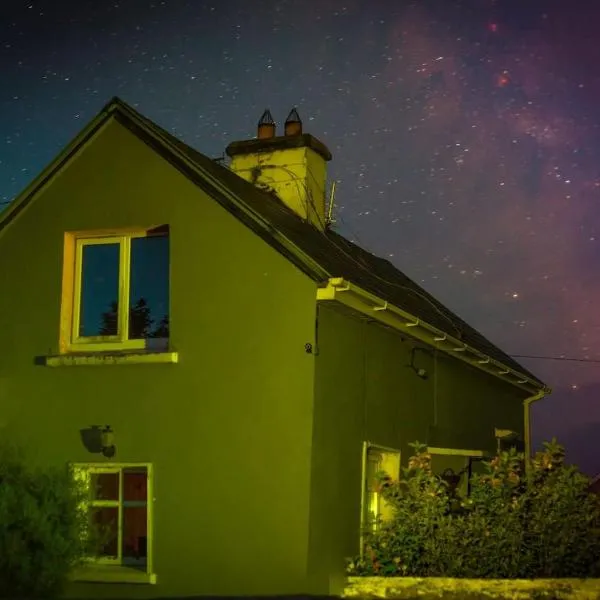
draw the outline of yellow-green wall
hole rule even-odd
[[[314,578],[332,593],[340,594],[344,585],[343,558],[357,553],[359,549],[360,509],[362,478],[362,445],[364,441],[401,450],[403,466],[412,452],[408,445],[417,440],[423,443],[454,444],[448,447],[494,451],[493,426],[505,427],[523,433],[523,400],[526,394],[489,375],[482,373],[455,359],[438,354],[416,352],[414,366],[428,370],[428,379],[421,379],[410,366],[412,342],[402,339],[399,334],[322,303],[318,311],[318,351],[315,380],[315,422],[313,440],[313,465],[311,494],[310,565]]]
[[[393,332],[322,304],[316,309],[316,284],[115,121],[109,125],[0,237],[0,434],[21,442],[36,462],[60,465],[70,461],[100,460],[82,447],[80,429],[109,423],[115,430],[118,462],[153,462],[155,473],[154,563],[159,582],[154,586],[74,584],[68,593],[81,597],[162,597],[178,595],[254,595],[341,592],[343,585],[343,558],[358,551],[361,491],[361,453],[364,440],[401,450],[405,464],[410,442],[451,443],[470,449],[494,450],[493,426],[523,431],[523,395],[501,381],[448,357],[417,352],[414,365],[429,371],[425,381],[409,367],[412,344]],[[36,364],[36,358],[58,352],[63,233],[69,230],[150,226],[170,224],[171,290],[171,344],[179,354],[179,364],[48,368]],[[306,343],[314,344],[314,354],[305,352]]]
[[[155,521],[154,560],[159,582],[154,586],[79,584],[71,588],[72,595],[136,597],[200,594],[241,594],[298,593],[306,590],[314,356],[305,352],[305,343],[314,343],[316,285],[119,124],[112,122],[91,144],[0,237],[0,333],[0,433],[23,443],[37,462],[61,465],[69,461],[99,460],[84,449],[78,431],[89,426],[110,424],[116,433],[117,461],[149,461],[155,465]],[[157,225],[170,224],[171,290],[171,343],[179,355],[179,364],[48,368],[34,364],[37,357],[58,352],[63,233],[68,230]]]

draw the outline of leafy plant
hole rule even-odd
[[[471,477],[471,496],[457,500],[446,482],[431,471],[431,457],[420,443],[411,444],[415,452],[397,483],[380,476],[380,493],[393,509],[393,519],[380,523],[376,531],[364,532],[364,552],[348,561],[348,572],[355,575],[472,577],[477,578],[587,577],[600,575],[600,502],[598,497],[589,493],[587,479],[575,467],[564,464],[564,449],[553,439],[526,467],[524,455],[511,449],[484,463],[485,473]]]
[[[13,446],[5,444],[0,447],[0,598],[51,597],[60,594],[70,571],[81,562],[88,551],[87,545],[92,537],[85,538],[84,534],[88,527],[87,516],[80,508],[86,492],[71,476],[66,470],[29,468],[22,452]]]

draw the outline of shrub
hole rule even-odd
[[[600,498],[588,492],[588,480],[575,467],[564,464],[564,449],[553,440],[525,467],[525,456],[513,450],[501,453],[485,464],[485,474],[471,477],[471,494],[465,499],[458,498],[446,482],[431,472],[431,458],[418,443],[412,445],[415,454],[397,482],[392,482],[382,473],[378,475],[381,495],[393,507],[393,519],[378,523],[376,531],[364,532],[364,553],[349,560],[348,571],[354,575],[407,576],[433,576],[491,578],[585,577],[600,575]]]
[[[86,549],[83,535],[88,520],[80,509],[84,491],[74,480],[67,470],[28,468],[22,452],[12,446],[2,445],[0,449],[0,598],[49,597],[60,594],[70,571],[83,559]]]

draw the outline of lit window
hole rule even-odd
[[[392,480],[397,480],[400,470],[400,452],[394,450],[366,443],[365,448],[363,494],[363,507],[362,524],[364,529],[376,530],[379,521],[393,518],[392,510],[382,497],[379,486],[378,475],[384,473]]]
[[[70,239],[72,251],[65,265],[65,282],[73,282],[63,287],[63,339],[61,345],[64,351],[159,350],[167,350],[169,335],[169,245],[168,228],[162,227],[156,229],[120,235],[103,236],[97,235],[73,235]]]
[[[152,546],[151,539],[152,502],[151,465],[130,465],[108,464],[100,466],[75,464],[73,468],[76,479],[84,484],[88,495],[84,508],[88,514],[90,534],[95,542],[93,556],[89,557],[94,563],[128,566],[150,573],[152,564],[151,555]]]

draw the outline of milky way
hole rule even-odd
[[[280,0],[276,2],[194,1],[3,0],[0,14],[0,202],[9,202],[111,97],[116,94],[205,154],[218,157],[230,141],[250,137],[265,106],[280,120],[296,105],[308,131],[325,141],[335,155],[329,175],[336,180],[336,225],[342,233],[393,262],[510,354],[600,360],[600,216],[600,143],[596,103],[600,90],[600,52],[595,41],[598,12],[589,2],[450,0],[406,2]],[[537,440],[557,434],[569,446],[570,456],[588,470],[600,469],[593,443],[600,433],[600,363],[522,359],[523,364],[555,387],[555,394],[536,409],[534,423]]]

